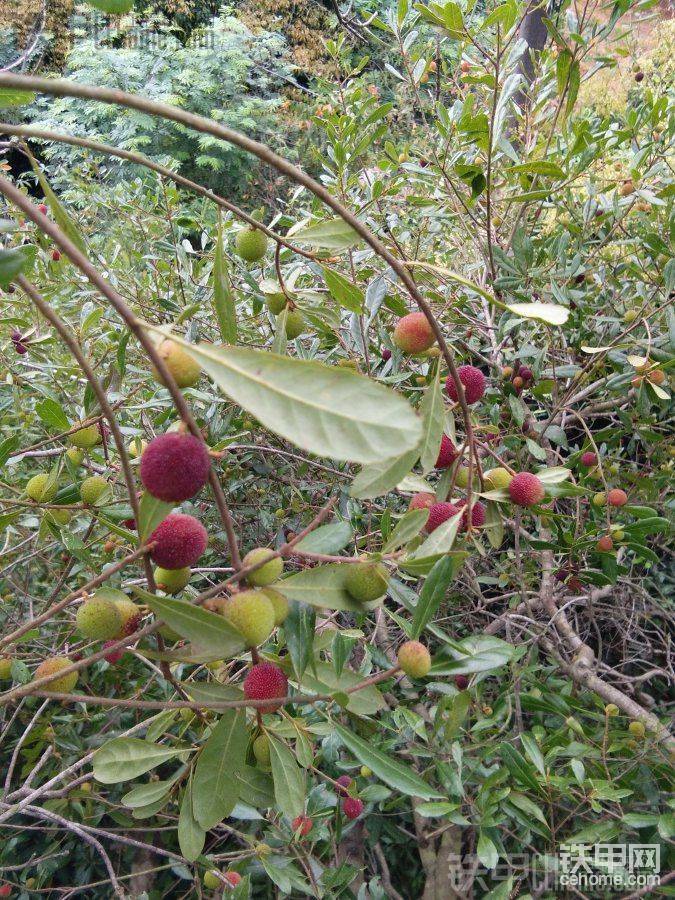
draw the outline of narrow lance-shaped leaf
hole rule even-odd
[[[363,467],[354,479],[350,491],[351,496],[358,499],[371,499],[387,493],[399,484],[403,478],[407,475],[415,464],[419,455],[419,450],[415,448],[402,455],[389,458]]]
[[[162,763],[184,753],[179,748],[162,746],[138,738],[117,738],[107,742],[94,754],[93,761],[94,777],[101,783],[112,784],[134,779]]]
[[[407,401],[390,389],[358,374],[312,361],[296,359],[242,347],[219,348],[206,344],[194,345],[173,334],[170,338],[188,352],[227,395],[254,416],[266,427],[305,450],[337,459],[367,464],[386,458],[394,446],[403,453],[416,447],[421,435],[421,422]],[[146,324],[147,329],[163,335],[162,329]]]
[[[46,201],[58,226],[81,252],[85,252],[85,244],[82,236],[74,221],[62,205],[53,191],[41,169],[38,163],[31,156],[30,161],[44,195]]]
[[[420,461],[424,475],[434,468],[438,456],[443,430],[444,407],[443,403],[440,376],[440,365],[437,364],[433,381],[427,388],[420,407],[422,418],[422,439],[420,451]]]
[[[179,816],[177,834],[181,852],[186,859],[191,862],[197,859],[203,850],[206,836],[205,830],[201,828],[194,815],[193,806],[192,777],[190,778],[183,795]]]
[[[245,725],[246,718],[244,709],[231,709],[225,711],[214,728],[200,755],[195,769],[192,787],[194,817],[205,830],[211,829],[229,815],[237,802],[239,793],[238,783],[234,775],[244,767],[248,738],[248,734]]]
[[[223,341],[227,343],[236,343],[237,338],[236,308],[233,293],[228,274],[224,250],[222,224],[222,219],[219,209],[218,220],[218,229],[215,248],[213,271],[212,275],[213,283],[213,300],[220,333]]]
[[[454,575],[455,567],[453,557],[445,556],[438,560],[427,577],[415,608],[411,630],[411,638],[417,639],[433,616],[438,608],[448,586]]]
[[[269,736],[270,757],[276,802],[282,813],[292,819],[304,812],[305,805],[306,785],[305,775],[289,748],[282,742]]]

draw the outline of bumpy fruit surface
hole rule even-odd
[[[265,586],[270,584],[279,579],[283,571],[283,560],[279,557],[274,557],[246,576],[249,583],[255,586]],[[273,551],[268,548],[260,547],[252,550],[247,553],[242,561],[244,567],[252,566],[270,557]]]
[[[12,679],[11,669],[12,663],[12,658],[5,656],[0,658],[0,681],[8,681]]]
[[[149,540],[157,544],[151,552],[152,559],[158,566],[168,569],[179,569],[193,565],[202,555],[206,549],[208,542],[208,535],[203,525],[196,519],[190,515],[179,513],[172,513],[151,534]]]
[[[78,430],[69,436],[70,443],[77,448],[86,449],[90,449],[99,444],[102,439],[100,430],[96,424],[92,424]]]
[[[53,675],[69,667],[72,663],[66,658],[57,656],[44,660],[35,671],[34,680]],[[76,685],[78,680],[78,674],[76,671],[55,679],[49,683],[41,687],[41,690],[51,693],[70,693]]]
[[[70,462],[75,466],[80,466],[82,462],[84,457],[84,453],[82,449],[75,447],[71,447],[66,450],[65,455]]]
[[[638,740],[644,739],[646,732],[645,726],[642,722],[638,721],[633,721],[629,723],[628,729],[631,735]]]
[[[103,657],[110,665],[114,665],[120,661],[124,657],[125,653],[124,648],[119,648],[109,652]],[[116,639],[111,639],[103,644],[104,649],[108,648],[116,643]]]
[[[449,502],[442,502],[433,504],[429,509],[429,516],[427,520],[425,528],[428,533],[432,532],[442,524],[456,514],[459,510],[457,506]]]
[[[235,239],[235,243],[236,251],[240,258],[248,262],[256,262],[263,258],[266,252],[268,243],[268,239],[265,233],[259,229],[251,228],[245,228],[237,232]]]
[[[50,475],[44,473],[33,476],[27,483],[25,489],[27,495],[32,501],[39,502],[49,503],[55,498],[57,491],[57,484],[55,479],[52,479]]]
[[[288,311],[285,324],[285,332],[288,339],[292,340],[300,336],[306,329],[306,321],[304,316],[300,310],[295,309]]]
[[[487,490],[496,490],[508,488],[513,477],[505,468],[498,467],[485,473],[484,478],[485,486]]]
[[[388,582],[388,573],[384,566],[376,562],[365,561],[354,564],[349,564],[345,579],[345,587],[347,591],[354,600],[364,603],[376,600],[386,593]]]
[[[621,489],[611,489],[607,495],[607,501],[611,506],[618,507],[624,506],[628,501],[627,494]]]
[[[435,465],[436,468],[447,468],[451,466],[454,461],[458,458],[459,452],[452,441],[447,435],[443,434],[441,440],[439,452]]]
[[[176,342],[166,339],[157,348],[157,353],[163,361],[178,387],[183,388],[194,386],[199,380],[201,373],[201,369],[198,363]],[[152,374],[158,382],[163,383],[158,371],[152,366]]]
[[[304,815],[295,817],[291,824],[292,829],[294,833],[298,833],[300,837],[306,837],[311,832],[313,825],[312,819]]]
[[[113,602],[121,616],[122,622],[119,633],[116,637],[126,636],[131,634],[139,628],[143,618],[143,614],[139,607],[125,596],[113,599]],[[99,596],[98,592],[94,596]]]
[[[289,601],[283,594],[271,587],[266,587],[261,590],[267,597],[272,605],[274,612],[274,622],[275,626],[281,625],[288,616],[289,608]]]
[[[486,388],[486,380],[484,375],[480,369],[470,365],[463,365],[458,370],[459,381],[463,384],[465,397],[467,404],[471,404],[475,403],[482,398]],[[449,397],[457,403],[458,397],[457,389],[452,376],[448,376],[446,383],[446,391]]]
[[[409,510],[418,509],[428,509],[435,504],[436,499],[434,494],[426,492],[421,492],[416,494],[410,499]]]
[[[420,678],[427,675],[431,666],[431,658],[428,650],[423,644],[418,641],[411,640],[406,642],[399,648],[397,656],[398,664],[406,675],[413,678]]]
[[[465,465],[462,465],[458,467],[455,477],[455,483],[458,488],[467,488],[469,481],[469,467]],[[475,483],[477,479],[475,477],[471,480]]]
[[[365,766],[365,765],[361,767],[360,772],[361,776],[365,778],[369,778],[372,777],[373,773],[371,769],[367,766]]]
[[[208,480],[210,469],[210,459],[205,444],[192,434],[183,434],[179,432],[168,432],[153,439],[142,454],[140,466],[140,476],[144,486],[151,495],[166,502],[178,503],[194,497]]]
[[[603,492],[599,492],[594,495],[592,499],[592,504],[597,507],[604,507],[607,503],[607,493]]]
[[[216,890],[223,887],[223,882],[215,870],[209,870],[204,873],[203,880],[204,887],[205,887],[209,890]]]
[[[583,467],[589,468],[597,465],[598,459],[597,454],[591,451],[587,451],[582,454],[581,459],[581,463]]]
[[[619,716],[619,708],[614,704],[610,703],[605,706],[605,712],[606,716],[611,718]]]
[[[95,596],[78,607],[76,615],[76,624],[80,633],[87,639],[104,641],[112,639],[120,633],[123,623],[120,612],[115,604],[110,601]]]
[[[465,690],[469,685],[469,679],[466,675],[462,674],[457,674],[454,679],[456,688],[461,691]]]
[[[240,882],[242,879],[241,874],[233,870],[229,870],[224,873],[224,878],[226,882],[231,889],[235,888]]]
[[[253,753],[256,760],[261,766],[266,767],[270,766],[270,751],[269,740],[266,734],[260,734],[254,741],[252,747]]]
[[[268,294],[265,301],[268,309],[274,315],[278,315],[287,307],[287,297],[280,291],[272,294]]]
[[[599,552],[611,552],[614,546],[612,538],[608,535],[604,535],[597,541],[596,548]]]
[[[191,575],[191,569],[187,567],[172,570],[159,567],[154,570],[153,576],[157,587],[165,593],[174,594],[178,593],[189,583]]]
[[[288,680],[283,671],[277,666],[268,662],[262,662],[253,666],[247,675],[243,686],[245,698],[251,700],[273,700],[287,696],[288,689]],[[280,708],[281,703],[272,702],[261,707],[256,707],[263,713],[273,712]]]
[[[107,481],[103,476],[95,475],[87,478],[83,481],[80,487],[80,494],[82,501],[85,505],[93,505],[104,495],[109,486]]]
[[[435,343],[435,335],[424,313],[420,312],[413,312],[403,317],[399,320],[393,333],[392,342],[403,352],[407,354],[418,354],[428,349]]]
[[[512,502],[519,506],[526,507],[530,507],[540,502],[543,498],[545,493],[543,484],[537,476],[531,473],[523,472],[514,476],[509,485],[509,494]]]
[[[362,814],[364,806],[363,802],[360,798],[350,797],[346,797],[342,803],[342,808],[345,815],[349,820],[355,820]]]
[[[473,527],[480,527],[485,524],[486,514],[485,506],[478,501],[477,501],[472,504],[471,513],[471,523]],[[460,530],[466,530],[467,518],[466,510],[460,522]],[[465,501],[460,501],[456,507],[460,509],[466,506]]]
[[[336,788],[337,792],[340,796],[347,797],[349,794],[349,790],[353,783],[353,779],[348,775],[345,774],[340,776],[336,780]]]
[[[222,615],[241,633],[249,647],[254,647],[264,642],[270,635],[274,628],[275,617],[273,605],[263,591],[243,591],[233,596],[222,608]]]

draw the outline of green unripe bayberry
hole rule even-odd
[[[249,647],[257,646],[265,641],[274,629],[275,614],[272,604],[266,595],[261,591],[244,591],[234,595],[222,606],[222,615],[241,633]]]
[[[25,490],[28,497],[34,501],[40,503],[42,502],[47,503],[51,502],[55,497],[57,492],[57,480],[45,472],[34,476],[27,482]]]
[[[264,767],[269,767],[270,763],[270,751],[269,740],[266,734],[260,734],[254,741],[252,746],[254,757],[259,764]]]
[[[253,228],[246,228],[238,231],[235,240],[236,251],[240,258],[248,262],[256,262],[263,258],[267,250],[268,240],[266,234],[259,229]]]
[[[80,494],[82,501],[85,505],[94,505],[102,497],[109,487],[107,480],[101,476],[96,475],[86,478],[82,483],[80,489]]]
[[[300,336],[306,330],[306,322],[302,312],[297,309],[289,310],[286,317],[286,322],[285,329],[287,338],[291,340]]]
[[[119,635],[123,625],[123,621],[120,612],[114,602],[101,598],[94,597],[81,605],[77,610],[76,619],[77,628],[86,639],[103,641],[110,640]]]
[[[273,551],[267,548],[260,547],[252,550],[247,553],[242,562],[244,567],[252,566],[264,560],[269,558],[269,560],[247,576],[249,583],[255,586],[265,586],[270,584],[277,580],[281,575],[283,571],[283,560],[279,557],[272,556]]]
[[[102,439],[100,431],[97,424],[91,424],[76,431],[70,435],[69,439],[73,447],[83,449],[90,449],[98,445]]]
[[[643,723],[639,721],[633,721],[629,723],[628,729],[631,735],[637,740],[643,740],[645,736],[646,731],[645,727]]]
[[[166,569],[159,567],[154,570],[154,579],[158,588],[166,593],[175,594],[181,591],[188,583],[191,577],[191,569],[188,567],[177,569]]]
[[[372,561],[365,561],[353,564],[349,564],[345,579],[345,587],[347,591],[354,600],[364,603],[376,600],[385,594],[388,586],[388,574],[386,569],[382,564]]]

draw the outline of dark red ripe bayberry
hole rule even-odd
[[[45,204],[41,204],[37,207],[41,213],[45,215],[48,213],[48,208]]]
[[[313,823],[311,819],[307,816],[302,815],[296,817],[292,822],[292,828],[294,833],[299,832],[300,837],[306,837],[312,829]]]
[[[639,71],[635,75],[635,81],[639,83],[640,82],[644,79],[644,72]]]
[[[135,518],[130,518],[122,521],[121,526],[129,530],[136,530],[136,523]]]
[[[468,404],[473,404],[482,398],[486,388],[486,380],[484,375],[479,368],[469,365],[463,365],[458,370],[458,376],[464,388],[465,399]],[[457,389],[452,376],[448,376],[446,383],[446,391],[449,397],[457,403],[458,397]]]
[[[61,256],[61,254],[59,250],[56,249],[52,251],[52,260],[56,262],[60,260]]]
[[[509,485],[509,492],[511,500],[517,505],[524,507],[530,507],[540,502],[544,496],[544,487],[540,479],[532,473],[523,472],[514,476]]]
[[[353,797],[347,797],[343,800],[342,805],[343,811],[346,817],[350,820],[354,820],[358,818],[363,811],[364,805],[361,799]]]
[[[458,507],[451,503],[447,502],[433,504],[429,509],[429,514],[425,528],[428,533],[431,533],[443,523],[453,516],[459,511]]]
[[[118,648],[105,655],[104,659],[109,663],[114,665],[121,660],[125,653],[124,648]],[[115,638],[104,643],[103,647],[104,649],[116,643]],[[132,633],[125,630],[125,634]]]
[[[20,331],[16,331],[12,333],[11,338],[12,342],[17,343],[23,342],[22,341],[23,336]]]
[[[465,674],[459,674],[455,676],[455,685],[459,691],[465,690],[469,684],[469,679]]]
[[[336,779],[337,791],[340,796],[347,797],[348,795],[348,790],[353,783],[353,779],[349,776],[345,774],[340,776]]]
[[[596,465],[598,460],[597,456],[594,452],[588,451],[582,454],[581,459],[581,464],[585,467],[589,468]]]
[[[166,502],[181,502],[194,496],[204,485],[208,479],[210,470],[210,460],[205,444],[193,435],[169,432],[153,439],[143,452],[140,465],[140,477],[145,487],[151,495]]]
[[[525,383],[531,382],[534,377],[532,370],[528,367],[522,366],[519,370],[518,375],[522,378]]]
[[[452,441],[447,435],[443,434],[442,437],[438,457],[435,466],[437,468],[447,468],[451,466],[454,461],[458,458],[459,453]]]
[[[387,361],[391,358],[392,354],[391,350],[389,348],[385,348],[382,352],[382,360],[386,362]]]
[[[481,502],[476,502],[472,504],[471,515],[471,522],[473,527],[479,527],[485,524],[486,514],[485,507]],[[467,513],[465,512],[462,518],[460,525],[462,531],[466,530],[467,518]],[[458,504],[457,509],[460,509],[466,505],[466,501],[462,501]]]
[[[283,671],[277,666],[268,662],[257,663],[252,667],[245,678],[243,687],[245,698],[251,700],[265,700],[286,697],[288,690],[288,680]],[[271,703],[257,708],[262,713],[273,712],[280,708],[281,703]]]
[[[28,346],[22,343],[15,343],[14,346],[15,352],[20,355],[25,355],[28,351]]]
[[[151,534],[149,540],[157,544],[151,552],[152,559],[158,566],[168,569],[177,569],[193,565],[201,556],[206,549],[208,541],[208,535],[203,525],[196,519],[189,515],[178,513],[172,513]]]

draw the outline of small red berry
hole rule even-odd
[[[310,817],[304,815],[300,815],[295,818],[292,823],[292,828],[294,833],[299,832],[300,837],[306,837],[312,829],[313,823]]]
[[[269,662],[261,662],[252,667],[245,678],[243,687],[245,698],[251,700],[265,700],[286,697],[288,690],[288,680],[283,671],[277,666]],[[273,712],[280,708],[281,703],[272,703],[256,708],[262,713],[268,713]]]
[[[442,524],[456,514],[459,510],[457,506],[449,502],[436,503],[429,508],[429,516],[425,527],[427,532],[431,533]]]
[[[353,779],[349,776],[345,774],[340,776],[336,779],[337,791],[340,796],[347,797],[348,795],[348,790],[353,783]]]
[[[613,489],[608,492],[607,501],[611,506],[618,507],[624,506],[628,501],[627,493],[621,489]]]
[[[48,208],[45,204],[41,204],[37,207],[41,213],[45,215],[48,213]]]
[[[604,535],[597,541],[596,548],[599,552],[611,552],[614,546],[612,538],[608,535]]]
[[[471,522],[473,527],[479,527],[485,525],[486,513],[485,506],[478,501],[473,503],[471,511]],[[460,524],[460,528],[462,531],[466,530],[467,520],[467,515],[465,511]],[[466,501],[462,500],[458,505],[456,509],[460,509],[466,505]]]
[[[596,453],[589,451],[582,453],[581,460],[581,464],[585,467],[589,468],[596,465],[598,461],[598,458]]]
[[[392,354],[391,350],[388,348],[384,348],[381,355],[383,361],[385,362],[389,360],[391,358]]]
[[[105,655],[104,658],[109,664],[113,665],[120,661],[125,654],[124,648],[118,648]],[[117,639],[113,639],[104,643],[103,647],[104,649],[116,643]]]
[[[459,674],[455,676],[455,685],[459,691],[463,691],[468,687],[469,683],[469,679],[465,674]]]
[[[480,369],[470,365],[463,365],[458,370],[459,381],[463,384],[465,397],[467,404],[473,404],[482,398],[486,388],[486,380],[484,375]],[[457,389],[452,376],[448,376],[446,383],[446,391],[449,397],[457,403],[458,397]]]
[[[55,248],[52,252],[52,260],[56,262],[60,261],[61,255],[60,250],[56,249]]]
[[[343,801],[342,806],[345,816],[350,820],[354,820],[358,818],[363,811],[364,805],[361,799],[353,797],[346,797]]]
[[[452,441],[447,435],[443,434],[442,437],[438,457],[434,467],[439,468],[447,468],[451,466],[454,461],[458,458],[459,452]]]
[[[512,502],[523,507],[530,507],[540,502],[543,498],[545,493],[543,484],[539,478],[531,473],[523,472],[514,476],[509,485],[509,492]]]
[[[436,501],[434,494],[427,492],[421,492],[414,495],[411,499],[409,505],[409,510],[418,509],[427,509],[434,505]]]
[[[239,884],[242,879],[241,875],[237,872],[232,870],[224,873],[223,876],[229,887],[233,889]]]

